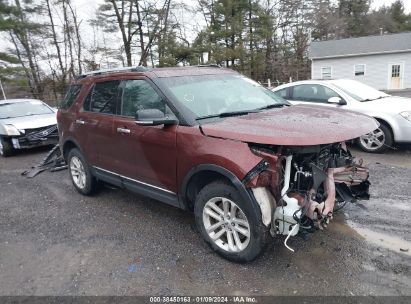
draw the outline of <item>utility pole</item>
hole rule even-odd
[[[0,81],[0,88],[2,92],[3,98],[5,101],[7,99],[3,88],[1,80]]]

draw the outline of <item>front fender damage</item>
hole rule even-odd
[[[287,244],[289,237],[294,236],[303,231],[312,232],[326,228],[332,219],[334,211],[347,202],[354,202],[358,199],[369,199],[368,189],[370,184],[368,180],[369,174],[368,168],[364,166],[362,160],[358,160],[353,157],[343,142],[337,144],[321,145],[309,147],[291,147],[254,145],[249,147],[254,153],[262,157],[262,161],[247,174],[243,180],[244,185],[250,188],[260,208],[264,225],[270,226],[270,230],[273,235],[287,235],[284,243],[287,248],[293,251]]]
[[[267,187],[257,187],[255,188],[251,188],[252,191],[255,199],[259,206],[262,214],[262,220],[264,225],[268,227],[271,223],[272,219],[272,210],[275,210],[276,206],[276,202],[272,194]]]

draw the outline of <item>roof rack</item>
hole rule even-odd
[[[83,73],[82,74],[77,76],[76,79],[79,79],[84,78],[90,76],[100,75],[108,73],[123,72],[129,71],[132,72],[144,72],[150,70],[146,67],[142,66],[137,66],[135,67],[120,67],[108,69],[102,69],[94,71]]]
[[[217,64],[209,64],[207,65],[197,65],[197,67],[209,67],[222,68],[222,66]]]

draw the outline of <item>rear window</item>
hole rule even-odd
[[[118,88],[121,81],[110,81],[100,82],[96,83],[94,87],[90,92],[85,101],[83,107],[85,111],[89,111],[94,112],[108,114],[116,114],[116,107],[118,96]]]
[[[68,109],[74,102],[78,96],[81,90],[81,85],[71,85],[67,91],[67,92],[59,107],[62,109]]]

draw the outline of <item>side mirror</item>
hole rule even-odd
[[[346,105],[346,102],[342,99],[339,97],[332,97],[328,99],[327,102],[329,103],[342,105]]]
[[[178,123],[178,120],[173,116],[167,116],[161,111],[157,109],[145,109],[141,110],[138,110],[135,116],[135,123],[139,125],[146,126],[168,125],[174,125]]]

